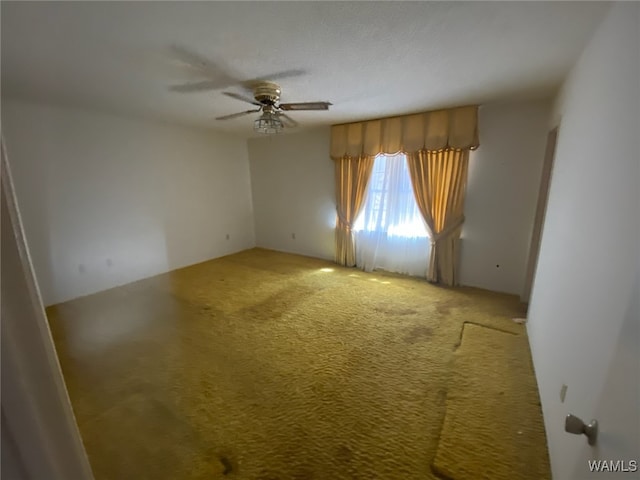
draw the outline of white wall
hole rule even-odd
[[[528,330],[544,415],[554,478],[565,480],[592,478],[588,472],[587,459],[640,460],[640,393],[640,313],[638,308],[640,265],[640,69],[639,55],[640,35],[640,6],[636,3],[616,3],[594,34],[565,84],[556,109],[561,119],[554,167],[537,271],[530,304]],[[564,433],[564,416],[571,412],[587,421],[595,417],[600,423],[599,446],[588,447],[584,438]],[[560,402],[559,392],[563,382],[568,385],[565,403]],[[640,478],[637,472],[622,477]],[[593,474],[593,478],[611,478],[605,475]]]
[[[481,107],[479,113],[480,147],[471,154],[465,208],[466,221],[463,227],[460,272],[461,284],[519,295],[523,291],[530,242],[544,157],[550,102],[538,101],[506,104],[492,104]]]
[[[56,303],[251,247],[254,243],[253,220],[247,147],[245,140],[226,135],[134,120],[94,112],[4,100],[2,106],[2,130],[14,176],[17,196],[36,273],[45,304]]]
[[[480,127],[481,147],[471,155],[461,261],[462,284],[517,294],[522,291],[544,153],[550,102],[538,101],[485,106],[480,109]],[[257,246],[329,259],[334,259],[335,198],[334,166],[329,156],[330,129],[321,129],[276,137],[250,139],[249,144]],[[293,232],[297,235],[295,240],[290,237]]]
[[[334,259],[334,233],[336,213],[335,206],[334,165],[329,155],[330,129],[322,128],[293,134],[249,139],[249,152],[255,220],[256,244],[261,247],[290,252],[326,259]]]

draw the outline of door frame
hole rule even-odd
[[[520,300],[528,304],[534,282],[541,242],[548,201],[550,187],[559,131],[559,125],[553,128],[548,132],[538,198],[530,243],[529,253],[524,285]]]
[[[93,480],[93,475],[74,415],[52,338],[29,252],[18,207],[4,142],[0,134],[1,165],[0,172],[0,188],[1,206],[0,225],[2,246],[0,259],[1,311],[1,419],[2,439],[8,442],[3,445],[2,472],[24,480],[50,479],[55,480]]]

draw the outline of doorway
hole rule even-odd
[[[559,127],[557,126],[548,133],[538,199],[534,221],[524,286],[521,296],[521,300],[526,303],[529,302],[537,265],[543,228],[546,212],[556,148]]]

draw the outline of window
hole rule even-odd
[[[407,237],[428,237],[427,230],[415,199],[408,169],[405,154],[399,154],[392,156],[378,155],[375,160],[368,188],[367,196],[363,210],[353,226],[356,231],[375,232],[384,233],[388,236]]]
[[[367,271],[378,269],[424,277],[428,263],[430,246],[427,230],[415,199],[405,154],[399,154],[392,156],[380,155],[376,157],[368,187],[366,199],[362,211],[354,225],[356,246],[356,264]]]

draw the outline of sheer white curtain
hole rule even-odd
[[[356,247],[356,265],[366,271],[378,269],[405,274],[424,277],[428,266],[430,249],[430,242],[424,222],[415,200],[405,154],[399,154],[392,156],[380,155],[376,157],[363,209],[354,226]]]

